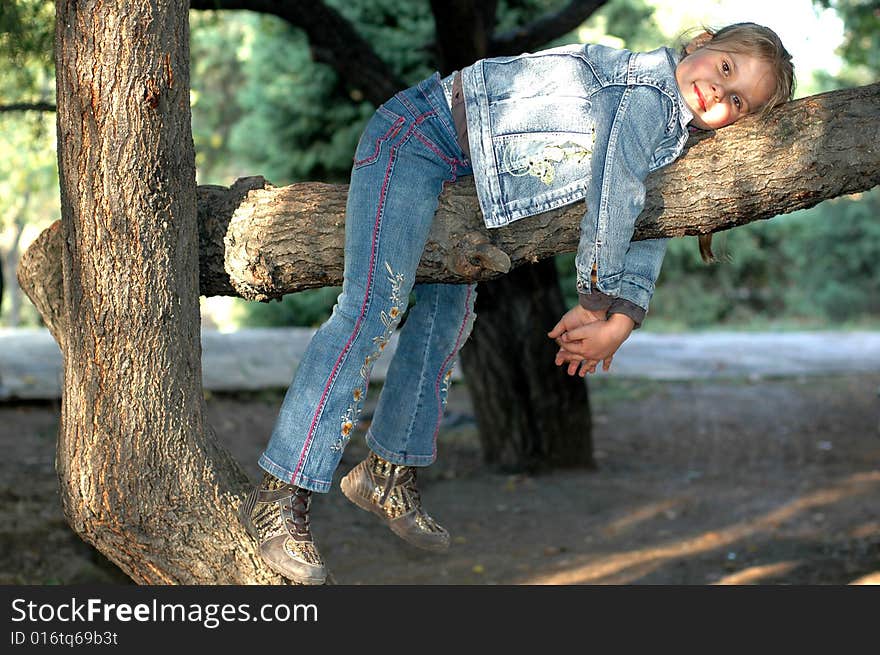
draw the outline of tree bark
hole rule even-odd
[[[496,18],[497,0],[431,0],[431,8],[435,24],[437,69],[444,75],[467,66],[482,58],[486,57]]]
[[[216,441],[206,423],[200,371],[195,165],[189,106],[187,1],[155,0],[140,3],[58,0],[56,7],[57,118],[62,217],[60,253],[63,267],[62,326],[54,326],[64,345],[64,392],[57,461],[64,511],[73,529],[139,583],[236,583],[280,581],[263,566],[250,539],[234,517],[247,477]]]
[[[551,468],[594,467],[590,413],[585,379],[565,375],[555,365],[556,344],[546,337],[546,332],[559,318],[564,304],[554,260],[546,259],[536,264],[519,267],[506,276],[488,283],[491,293],[478,293],[475,309],[481,329],[475,330],[461,354],[466,366],[466,377],[470,390],[482,390],[473,404],[479,426],[483,460],[491,467],[507,472],[534,472]],[[537,335],[533,342],[524,347],[525,335]]]

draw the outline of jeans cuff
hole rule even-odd
[[[368,429],[365,439],[368,446],[375,454],[392,463],[398,465],[421,467],[425,467],[433,463],[436,459],[436,452],[430,455],[402,455],[388,450],[379,444],[372,432]]]
[[[301,473],[296,476],[291,472],[275,463],[263,453],[258,461],[259,466],[268,473],[283,481],[305,489],[320,493],[326,493],[330,491],[331,483],[326,481],[318,480],[313,479]]]

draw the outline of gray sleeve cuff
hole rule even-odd
[[[644,320],[646,314],[646,310],[632,302],[622,298],[610,296],[599,291],[593,291],[589,294],[579,293],[579,305],[585,309],[592,311],[597,311],[606,310],[606,314],[621,313],[629,317],[634,323],[634,329],[638,329]]]
[[[579,305],[585,309],[592,311],[607,310],[612,304],[615,299],[611,296],[595,290],[588,294],[584,293],[579,293]]]

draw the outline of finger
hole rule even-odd
[[[568,341],[564,340],[565,336],[564,334],[563,337],[556,340],[556,342],[560,349],[566,352],[571,353],[577,354],[577,349],[579,349],[582,345],[581,341]]]
[[[562,348],[569,356],[579,360],[590,359],[588,352],[586,343],[582,341],[567,343],[562,344]]]
[[[564,351],[560,347],[560,349],[555,355],[554,361],[557,366],[560,366],[568,361]]]
[[[565,332],[565,328],[563,320],[560,320],[553,328],[548,334],[548,337],[552,339],[556,339],[561,336]]]
[[[566,331],[561,337],[564,342],[569,343],[575,341],[583,341],[596,337],[596,326],[595,322],[584,325],[580,325]]]
[[[607,372],[610,369],[613,358],[613,356],[609,356],[603,361],[603,365],[602,367],[603,371]]]
[[[579,362],[585,358],[575,353],[570,352],[564,348],[560,348],[556,355],[559,358],[566,362],[576,361]]]
[[[575,361],[571,361],[568,366],[567,372],[569,376],[573,376],[578,372],[579,362]]]
[[[556,366],[561,366],[569,363],[573,361],[579,361],[582,359],[571,355],[562,351],[558,353],[555,359]]]

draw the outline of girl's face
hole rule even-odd
[[[773,71],[769,63],[747,54],[713,49],[703,46],[681,60],[676,68],[675,74],[679,89],[694,115],[692,125],[704,130],[721,128],[734,122],[746,114],[757,111],[769,101],[774,87]]]

